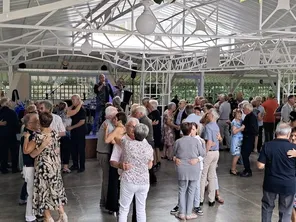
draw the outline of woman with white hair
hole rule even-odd
[[[162,146],[161,139],[161,118],[159,110],[157,109],[158,107],[158,102],[159,101],[151,99],[153,100],[149,100],[149,102],[151,110],[148,116],[152,121],[153,129],[153,134],[155,151],[154,166],[159,167],[160,167],[161,164],[160,159],[160,149]]]
[[[168,109],[164,112],[163,117],[163,141],[164,145],[163,154],[164,156],[161,158],[165,159],[172,160],[173,156],[173,147],[175,140],[175,129],[178,130],[181,128],[175,124],[174,123],[174,112],[176,109],[176,105],[174,102],[170,102],[168,105]]]
[[[119,201],[120,205],[118,222],[127,222],[127,219],[131,202],[132,202],[133,196],[135,196],[136,202],[137,222],[146,222],[146,200],[150,185],[149,178],[149,174],[148,170],[152,168],[153,154],[153,150],[151,146],[145,139],[148,135],[149,129],[146,125],[141,123],[135,126],[134,133],[135,140],[122,139],[114,138],[117,144],[121,145],[122,149],[122,162],[130,163],[132,167],[128,170],[123,171],[121,176],[120,191],[120,199]]]

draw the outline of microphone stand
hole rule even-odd
[[[52,96],[52,101],[54,106],[54,97],[55,91],[59,89],[63,84],[64,83],[61,84],[52,91],[51,91],[50,95]]]

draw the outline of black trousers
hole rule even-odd
[[[107,194],[106,209],[113,212],[118,212],[119,210],[119,201],[118,203],[119,197],[119,188],[120,190],[119,180],[118,169],[111,166],[110,165],[109,172],[108,190]]]
[[[274,123],[272,123],[264,122],[263,125],[265,136],[265,142],[267,142],[273,140],[274,134]]]
[[[263,126],[259,126],[259,133],[258,138],[257,151],[260,152],[262,147],[262,142],[263,144],[262,140],[263,142]]]
[[[79,168],[81,169],[85,169],[85,135],[81,136],[82,135],[71,135],[71,151],[73,163],[74,166]],[[79,166],[78,163],[78,157],[79,159]]]
[[[137,222],[136,208],[136,204],[135,195],[133,198],[133,209],[132,218],[132,222]]]
[[[27,199],[28,194],[27,193],[27,184],[28,183],[24,182],[22,188],[21,189],[20,200],[26,201]]]
[[[6,170],[8,167],[8,153],[10,149],[11,162],[12,164],[12,170],[17,170],[18,166],[18,142],[15,136],[11,137],[0,137],[0,156],[1,170]]]
[[[255,135],[244,135],[241,149],[241,153],[245,170],[243,172],[252,173],[250,166],[250,162],[249,159],[250,155],[253,150],[255,141]]]
[[[279,219],[280,222],[289,222],[291,221],[291,217],[294,199],[294,194],[290,195],[285,195],[273,193],[263,190],[262,206],[261,211],[262,222],[271,222],[272,220],[272,216],[273,210],[275,206],[275,200],[278,195],[278,199]]]
[[[61,161],[63,164],[67,164],[68,166],[69,162],[71,150],[71,147],[72,145],[70,137],[66,136],[63,137],[62,136],[60,141],[61,147]]]
[[[175,130],[175,140],[179,139],[181,137],[180,134],[180,130]]]

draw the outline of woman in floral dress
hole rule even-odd
[[[176,129],[179,130],[179,126],[175,125],[173,119],[173,113],[176,109],[176,104],[173,102],[172,102],[168,104],[168,109],[164,112],[163,117],[163,141],[164,145],[163,154],[164,156],[161,158],[164,159],[172,160],[173,156],[173,147],[175,140],[175,134],[174,130]]]
[[[64,210],[64,206],[67,202],[67,200],[61,174],[61,166],[60,155],[57,148],[59,148],[59,141],[58,134],[49,127],[51,123],[53,118],[51,114],[47,113],[43,113],[39,116],[41,131],[41,133],[36,135],[32,141],[27,145],[36,148],[30,154],[35,160],[35,173],[34,180],[33,203],[33,212],[37,215],[44,216],[44,222],[55,222],[51,216],[50,211],[54,210],[58,210],[60,216],[58,222],[68,222],[68,218]]]

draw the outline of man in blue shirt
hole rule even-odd
[[[295,169],[296,163],[295,158],[288,158],[287,153],[288,151],[294,149],[295,145],[289,142],[289,139],[291,131],[291,127],[287,123],[282,123],[277,126],[276,131],[276,138],[272,141],[265,143],[258,159],[257,165],[259,169],[265,169],[263,187],[262,210],[262,222],[271,222],[272,214],[273,210],[275,206],[274,202],[277,196],[279,196],[279,221],[284,222],[291,222],[291,217],[295,191],[295,175],[296,171]]]

